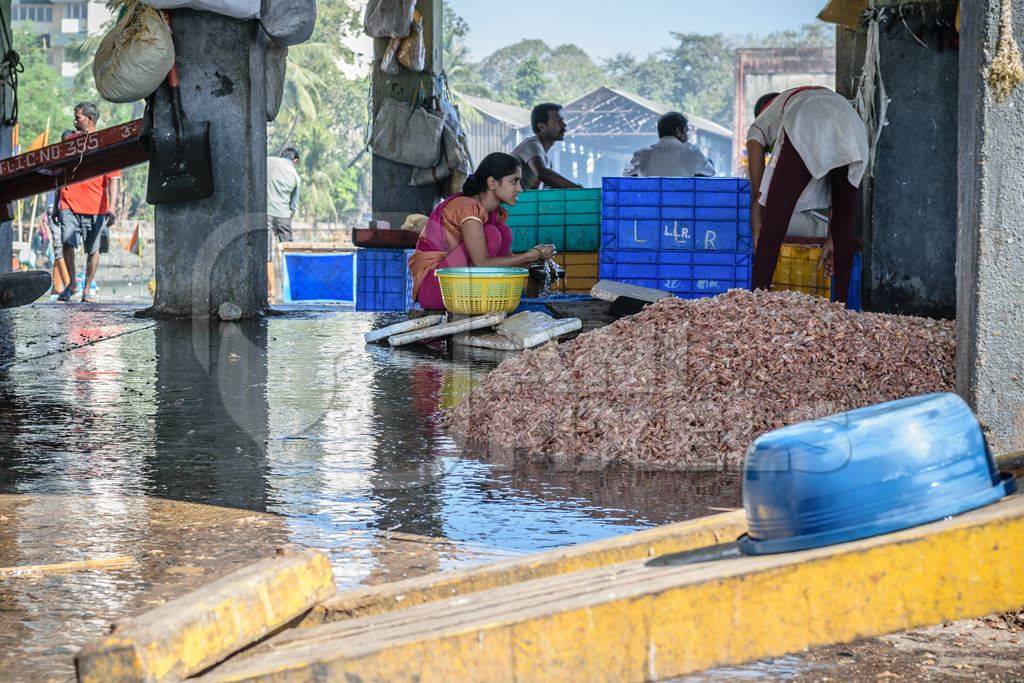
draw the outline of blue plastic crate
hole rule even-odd
[[[603,250],[600,255],[599,274],[601,278],[668,291],[682,298],[696,298],[716,295],[735,288],[751,288],[752,256],[749,251],[670,251]]]
[[[330,253],[315,253],[285,252],[282,266],[282,294],[285,302],[321,302],[354,303],[356,299],[356,252],[346,251]]]
[[[862,257],[860,253],[856,253],[854,257],[851,275],[850,285],[848,290],[847,307],[849,310],[862,311],[861,289],[862,291]],[[833,277],[831,283],[831,301],[836,301],[835,291],[836,293],[835,278]]]
[[[360,311],[406,311],[414,306],[412,295],[412,278],[408,268],[408,260],[414,250],[386,249],[361,249],[357,252],[356,265],[356,309]]]

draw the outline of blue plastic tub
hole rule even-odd
[[[748,520],[749,533],[739,540],[740,551],[749,555],[781,553],[842,543],[926,524],[993,503],[1015,490],[1013,478],[999,474],[975,417],[960,397],[944,392],[882,404],[776,430],[758,438],[747,452],[744,475],[743,498]]]
[[[315,253],[285,252],[283,260],[282,277],[282,292],[284,301],[288,303],[299,302],[309,302],[354,303],[356,299],[356,253],[351,251],[330,253]]]

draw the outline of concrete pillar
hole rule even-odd
[[[11,271],[13,252],[13,239],[12,222],[0,222],[0,273],[6,273]],[[12,131],[11,127],[0,125],[0,158],[5,158],[12,155],[11,135]],[[0,11],[3,15],[7,26],[10,26],[11,10],[11,0],[0,0]],[[6,37],[0,36],[0,55],[5,54],[13,47],[7,44]],[[11,102],[12,94],[8,88],[4,96],[4,101]],[[1,118],[6,118],[10,112],[0,112]]]
[[[1005,102],[997,102],[986,82],[989,64],[996,50],[1001,2],[1012,2],[1017,41],[1024,42],[1024,0],[978,0],[963,4],[960,57],[959,140],[959,210],[957,256],[957,383],[959,393],[971,404],[981,421],[994,453],[1024,449],[1024,266],[1024,159],[1019,152],[1024,145],[1024,87],[1018,87]]]
[[[153,312],[157,314],[204,316],[229,300],[238,305],[246,316],[258,315],[267,307],[266,242],[266,120],[265,70],[266,38],[257,22],[236,20],[205,12],[175,9],[173,16],[184,109],[191,120],[211,120],[210,133],[215,194],[206,200],[159,205],[155,212],[156,270],[157,288]],[[157,112],[156,125],[170,125],[170,111],[164,103]]]
[[[867,310],[948,318],[955,316],[956,199],[951,189],[956,183],[957,169],[958,52],[940,44],[933,32],[920,30],[923,19],[931,24],[937,16],[952,25],[957,2],[944,0],[941,4],[917,11],[906,10],[905,25],[900,20],[881,32],[881,71],[891,102],[888,111],[888,124],[881,132],[873,178],[866,178],[861,190],[859,232],[863,240],[864,304]],[[837,90],[853,98],[863,63],[866,34],[841,29],[837,36]],[[925,35],[926,49],[911,32]]]
[[[373,103],[372,111],[375,116],[385,97],[411,102],[421,89],[428,97],[434,93],[434,74],[441,72],[443,37],[442,32],[443,0],[418,0],[416,7],[423,16],[423,27],[427,53],[426,68],[422,73],[411,72],[402,67],[398,76],[391,76],[379,70],[379,64],[388,44],[388,39],[374,40],[375,58],[372,81]],[[428,214],[441,197],[441,188],[437,185],[414,187],[408,185],[413,168],[373,155],[371,199],[373,218],[388,221],[395,227],[399,226],[410,213]]]

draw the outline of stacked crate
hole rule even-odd
[[[771,288],[777,291],[795,291],[817,296],[828,298],[831,291],[830,280],[818,266],[822,250],[822,246],[784,243],[781,248]]]
[[[602,220],[599,274],[601,278],[668,291],[682,298],[713,296],[733,288],[750,288],[752,266],[752,239],[749,218],[750,188],[747,179],[723,178],[604,178],[602,196]]]
[[[513,233],[513,252],[518,253],[526,251],[539,244],[553,244],[559,255],[554,259],[566,270],[565,291],[588,291],[597,281],[597,267],[601,228],[601,189],[547,189],[523,192],[519,196],[516,206],[509,208],[508,224]]]
[[[356,256],[356,311],[405,311],[413,308],[412,289],[412,280],[407,261],[414,251],[409,249],[358,249]]]

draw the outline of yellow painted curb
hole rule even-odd
[[[326,555],[312,550],[281,549],[275,557],[248,566],[163,606],[114,625],[111,635],[82,649],[76,657],[78,680],[84,683],[119,681],[146,681],[167,678],[179,679],[199,672],[264,637],[306,612],[315,604],[334,593],[335,588],[332,570]]]
[[[684,551],[734,540],[747,531],[745,513],[741,510],[663,526],[594,542],[557,549],[467,570],[436,574],[343,592],[317,606],[302,623],[303,628],[356,617],[363,617],[539,578],[586,570],[617,563]],[[1024,451],[995,458],[1000,467],[1019,476],[1024,475]]]
[[[343,592],[317,606],[300,625],[308,627],[345,619],[372,615],[530,580],[584,570],[732,541],[746,531],[746,519],[743,510],[730,512],[659,527],[589,543],[566,547],[466,570],[436,574]]]
[[[373,681],[633,681],[669,678],[704,669],[790,653],[811,647],[1024,607],[1024,496],[1012,496],[999,503],[947,520],[901,532],[832,547],[764,557],[723,556],[709,561],[707,548],[690,564],[636,561],[532,581],[383,614],[282,634],[272,648],[227,662],[201,680],[217,682],[346,680]]]

